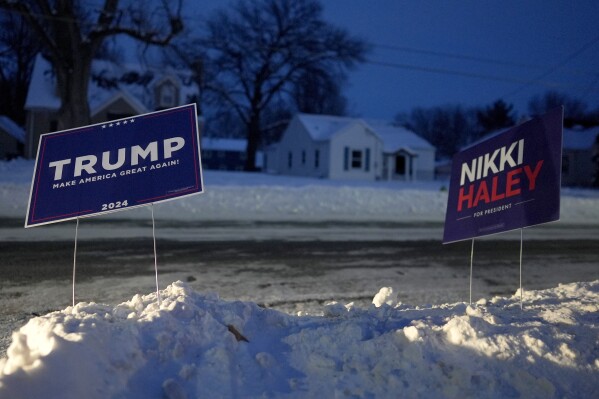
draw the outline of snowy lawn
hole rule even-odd
[[[307,222],[314,221],[423,222],[434,222],[443,223],[445,216],[448,182],[353,182],[237,172],[204,171],[205,193],[156,205],[156,216],[158,220],[201,221],[262,221]],[[24,222],[33,171],[33,161],[16,160],[11,162],[0,162],[0,217],[20,218]],[[564,189],[562,193],[561,223],[592,225],[599,224],[599,190]],[[125,219],[137,218],[148,219],[147,212],[116,212],[109,217]]]
[[[424,308],[396,304],[391,290],[384,288],[376,295],[370,308],[360,309],[348,304],[332,303],[326,306],[322,317],[289,315],[245,302],[224,302],[216,296],[194,292],[185,283],[175,282],[161,293],[161,306],[157,303],[156,294],[135,297],[114,307],[92,303],[83,303],[32,320],[13,336],[7,359],[0,361],[0,398],[243,398],[266,397],[315,398],[351,397],[378,398],[516,398],[590,398],[599,396],[599,281],[564,285],[548,290],[524,293],[525,308],[521,311],[518,293],[510,298],[497,297],[471,306],[461,303]]]

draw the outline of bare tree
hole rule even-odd
[[[345,80],[345,76],[332,77],[326,70],[314,69],[308,69],[299,77],[298,81],[293,90],[293,97],[298,111],[306,113],[336,115],[345,115],[347,104],[345,97],[341,93],[341,84]]]
[[[439,159],[450,158],[463,146],[469,142],[475,137],[478,129],[475,110],[471,109],[465,109],[460,105],[448,105],[426,108],[416,107],[408,114],[401,114],[396,117],[395,123],[403,126],[415,132],[429,141],[437,149],[436,154]]]
[[[0,8],[20,15],[36,35],[43,48],[44,53],[53,65],[61,107],[58,113],[58,127],[62,129],[83,125],[90,123],[90,112],[87,95],[92,61],[96,53],[106,39],[118,35],[126,35],[143,42],[155,45],[165,45],[182,30],[183,26],[180,15],[182,0],[174,1],[162,0],[158,5],[150,5],[146,2],[134,1],[104,0],[99,2],[64,0],[26,0],[22,1],[0,0]],[[174,7],[168,3],[176,3]]]
[[[293,89],[307,72],[317,70],[332,77],[343,75],[344,71],[363,59],[367,46],[360,40],[351,37],[344,30],[334,27],[322,19],[322,8],[316,0],[258,0],[254,1],[240,1],[228,11],[221,11],[208,21],[206,38],[200,43],[206,51],[208,65],[204,71],[212,73],[205,78],[205,87],[220,104],[224,104],[236,113],[245,126],[248,141],[245,170],[254,170],[256,152],[261,139],[262,119],[263,113],[274,99],[292,96]]]
[[[34,60],[41,47],[29,28],[19,14],[0,11],[0,90],[3,94],[0,98],[0,114],[7,115],[20,125],[25,125],[25,115],[24,106]]]

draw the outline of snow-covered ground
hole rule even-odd
[[[322,316],[292,315],[260,307],[253,302],[225,301],[208,292],[196,292],[184,283],[174,282],[161,292],[160,306],[155,294],[139,295],[120,305],[84,303],[32,319],[16,333],[4,359],[0,360],[0,398],[94,398],[365,397],[473,397],[477,398],[532,397],[599,397],[599,280],[561,285],[544,291],[524,291],[524,310],[520,309],[520,296],[487,298],[470,307],[464,303],[419,306],[395,303],[398,293],[386,288],[377,293],[370,308],[335,302],[322,308]],[[295,229],[305,223],[374,223],[397,225],[426,224],[440,227],[444,218],[447,182],[415,183],[352,183],[254,174],[205,171],[205,194],[155,206],[158,226],[169,226],[176,235],[176,225],[186,226],[255,223],[284,223]],[[0,220],[11,226],[0,226],[0,240],[26,240],[72,239],[72,225],[62,230],[47,226],[27,230],[15,227],[15,220],[24,221],[33,163],[29,161],[0,162]],[[599,226],[599,191],[563,189],[560,225],[585,234]],[[110,219],[148,220],[147,208],[111,214]],[[98,235],[87,238],[117,237],[122,233],[109,224],[105,231],[98,222]],[[347,239],[340,230],[336,239]]]
[[[215,295],[197,293],[181,282],[174,283],[162,292],[160,306],[154,294],[136,297],[114,307],[92,303],[83,303],[32,320],[13,336],[7,359],[0,361],[0,397],[7,398],[255,398],[261,397],[322,398],[346,397],[373,398],[590,398],[599,396],[599,281],[564,285],[548,290],[524,293],[525,309],[520,309],[518,293],[510,298],[498,297],[469,306],[461,303],[421,308],[394,303],[393,291],[385,287],[375,296],[371,308],[360,309],[348,304],[332,303],[326,306],[322,317],[288,315],[247,302],[224,302]]]
[[[204,194],[155,205],[156,219],[186,222],[244,222],[251,221],[274,222],[354,221],[407,223],[412,222],[444,222],[446,206],[448,182],[349,182],[253,173],[209,171],[204,171]],[[33,161],[18,160],[10,162],[0,162],[0,217],[15,217],[24,221],[33,171]],[[599,218],[599,190],[564,189],[562,193],[561,223],[583,225],[597,225]],[[113,219],[148,219],[148,211],[133,210],[129,212],[118,212],[108,216]]]

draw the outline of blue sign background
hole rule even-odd
[[[40,139],[25,226],[28,227],[127,209],[196,194],[203,192],[198,129],[195,103],[184,106],[79,128],[41,135]],[[74,176],[76,157],[94,155],[98,162],[92,167],[96,173],[88,173],[83,169],[80,176]],[[155,141],[157,159],[152,161],[149,153],[145,158],[138,157],[138,165],[131,165],[131,147],[138,146],[145,151]],[[125,160],[122,166],[113,170],[104,170],[102,166],[103,153],[110,151],[109,163],[117,166],[119,162],[119,149],[125,149]],[[179,149],[172,141],[170,147],[173,151],[169,158],[165,158],[165,139],[182,138],[185,144]],[[63,163],[61,178],[57,179],[57,166],[50,167],[50,163],[68,159],[69,163]]]
[[[563,108],[561,107],[550,111],[546,114],[517,126],[455,155],[453,159],[443,242],[448,243],[488,235],[559,220],[561,172]],[[522,164],[511,167],[472,182],[466,180],[464,185],[460,185],[462,177],[462,164],[472,165],[472,160],[486,156],[491,157],[495,150],[504,146],[508,149],[515,142],[524,139]],[[534,189],[530,188],[530,180],[524,168],[528,167],[528,173],[533,172],[542,160],[534,182]],[[485,197],[485,191],[481,190],[481,200],[474,204],[482,181],[487,186],[489,195]],[[473,201],[464,200],[472,184]],[[513,158],[517,158],[519,146],[514,148]]]

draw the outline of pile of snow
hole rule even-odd
[[[185,283],[175,282],[161,293],[161,305],[157,304],[156,295],[136,296],[129,301],[113,307],[92,303],[84,303],[34,319],[15,333],[6,359],[0,360],[0,398],[123,398],[316,397],[420,397],[435,398],[456,397],[501,398],[599,397],[599,281],[563,285],[551,290],[524,292],[524,309],[520,310],[519,293],[510,298],[498,297],[469,306],[463,303],[422,308],[395,304],[391,288],[381,290],[370,308],[362,309],[332,302],[324,308],[324,316],[293,316],[245,302],[224,302],[216,296],[193,292]]]

